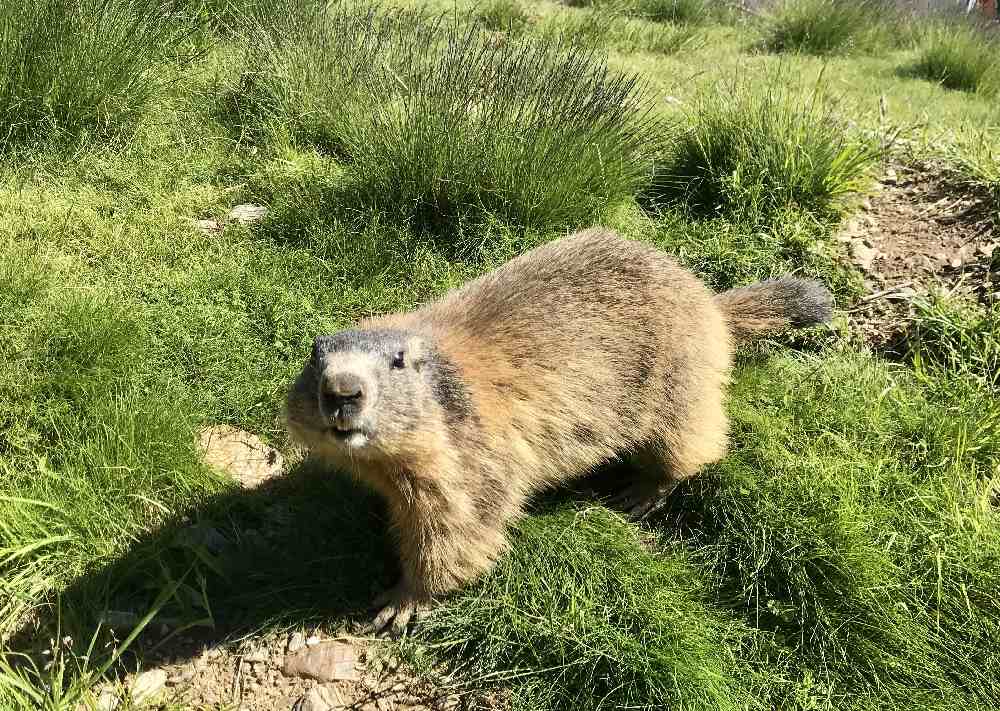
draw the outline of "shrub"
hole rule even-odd
[[[658,131],[636,76],[612,74],[588,48],[522,40],[494,42],[477,27],[462,26],[418,14],[311,5],[274,22],[253,22],[246,36],[247,68],[242,80],[245,102],[241,107],[242,120],[267,132],[277,127],[290,131],[294,140],[323,147],[348,165],[348,202],[398,208],[407,216],[440,220],[471,212],[496,214],[519,224],[551,225],[590,220],[599,211],[639,189],[649,175]]]
[[[852,137],[829,99],[816,90],[810,96],[802,97],[772,81],[769,85],[755,86],[738,82],[720,87],[696,101],[690,117],[690,128],[675,141],[658,173],[651,195],[652,201],[684,199],[698,212],[737,215],[755,222],[769,219],[782,209],[794,205],[818,214],[831,212],[836,198],[859,188],[878,152],[870,141]]]
[[[820,55],[842,53],[856,48],[872,45],[884,31],[883,14],[887,11],[878,0],[785,0],[765,20],[763,45],[771,52],[797,52]]]
[[[35,0],[31,2],[8,2],[0,5],[0,127],[0,150],[27,141],[84,134],[106,135],[136,119],[164,81],[161,61],[179,48],[190,26],[179,20],[169,4],[155,0]]]
[[[937,82],[950,89],[994,95],[1000,85],[995,75],[1000,68],[998,58],[1000,51],[1000,43],[987,31],[968,22],[955,21],[941,21],[932,25],[923,38],[918,59],[910,69],[910,73],[933,82]]]

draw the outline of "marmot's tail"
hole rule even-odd
[[[800,327],[831,321],[833,300],[829,291],[822,285],[815,281],[790,277],[783,277],[729,290],[715,296],[716,301],[724,313],[734,340],[738,343],[748,342],[789,327]]]

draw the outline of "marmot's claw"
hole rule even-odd
[[[373,607],[381,609],[370,624],[366,626],[366,631],[372,634],[389,635],[396,637],[404,635],[411,621],[416,621],[420,619],[420,613],[426,610],[428,605],[415,598],[409,591],[404,588],[397,587],[380,594],[376,599]]]
[[[611,508],[618,510],[633,520],[642,520],[654,514],[666,506],[669,495],[675,487],[676,483],[664,485],[645,482],[636,482],[608,500],[607,505]]]

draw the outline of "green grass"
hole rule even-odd
[[[86,134],[103,139],[130,127],[173,74],[166,61],[185,49],[193,27],[182,14],[183,6],[149,0],[42,0],[27,3],[4,3],[0,10],[0,143],[0,152],[27,142],[72,139]]]
[[[256,18],[245,40],[246,66],[240,81],[239,110],[243,123],[288,132],[297,143],[316,146],[348,166],[340,193],[328,199],[351,211],[360,203],[423,222],[451,221],[468,214],[496,215],[526,226],[580,225],[639,188],[651,173],[651,150],[660,136],[637,76],[611,74],[593,52],[578,45],[561,46],[525,39],[496,44],[474,27],[458,27],[416,15],[379,15],[353,9],[310,7],[272,21],[270,13]]]
[[[289,474],[262,490],[244,491],[201,464],[195,434],[204,424],[231,423],[286,448],[280,413],[283,392],[316,334],[348,326],[363,315],[411,308],[582,221],[598,220],[676,255],[717,290],[792,271],[824,280],[845,306],[860,293],[860,276],[839,258],[835,219],[873,164],[883,94],[890,124],[927,125],[925,142],[984,186],[997,179],[991,149],[997,113],[981,93],[954,92],[895,74],[914,54],[896,50],[824,60],[806,55],[745,54],[757,28],[704,24],[684,52],[655,52],[616,37],[607,42],[608,74],[598,56],[547,44],[546,25],[594,11],[526,1],[525,41],[479,29],[465,34],[409,11],[398,24],[341,9],[329,26],[250,13],[261,28],[219,28],[214,48],[189,64],[168,63],[155,98],[136,108],[120,141],[83,143],[68,161],[63,147],[23,143],[0,164],[0,709],[70,711],[93,680],[133,670],[136,660],[97,623],[107,609],[146,614],[220,638],[351,617],[396,576],[380,502],[344,477],[293,457]],[[513,549],[487,578],[444,602],[415,636],[422,656],[454,665],[456,684],[506,689],[516,710],[666,708],[986,711],[1000,706],[1000,583],[998,331],[996,308],[930,300],[893,363],[832,331],[764,344],[740,357],[729,406],[733,421],[731,455],[676,492],[663,519],[642,527],[627,523],[588,494],[560,490],[538,500],[512,533]],[[671,179],[650,192],[608,162],[634,109],[650,106],[657,133],[629,150],[637,165],[658,156]],[[352,106],[381,86],[367,68],[373,57],[411,68],[398,76],[419,90],[382,124]],[[478,96],[499,118],[494,125],[444,110],[470,93],[443,94],[445,76],[481,77],[502,58],[512,63],[511,80],[487,84]],[[263,223],[207,235],[191,224],[250,200],[270,207]],[[606,124],[582,121],[585,111],[530,114],[546,96],[610,111]],[[607,100],[619,68],[640,77],[630,105]],[[565,179],[532,162],[546,136]],[[475,135],[516,154],[486,159]],[[517,127],[524,153],[490,127]],[[618,27],[653,28],[657,23],[616,15]],[[422,198],[427,184],[447,191],[448,203]],[[574,76],[558,84],[544,71],[561,67]],[[270,41],[247,53],[244,37]],[[462,177],[461,189],[441,185],[448,176]],[[379,186],[397,207],[362,187]],[[351,56],[358,74],[339,73]],[[449,5],[463,19],[475,8]],[[601,162],[586,154],[597,141]]]
[[[1000,45],[993,30],[976,26],[967,20],[937,21],[924,33],[916,61],[905,69],[907,73],[940,84],[949,89],[995,95],[1000,87],[996,74],[1000,64],[998,57]]]
[[[689,110],[688,125],[667,151],[650,194],[652,202],[683,201],[700,213],[733,215],[743,221],[766,222],[782,210],[794,206],[822,216],[831,214],[838,198],[863,187],[866,176],[878,154],[870,140],[851,132],[834,104],[817,89],[810,93],[798,93],[783,86],[784,78],[779,75],[762,85],[739,81],[719,85],[697,99]]]
[[[892,20],[886,16],[890,12],[887,6],[877,0],[790,0],[778,4],[767,16],[762,27],[764,47],[773,52],[795,52],[819,55],[839,54],[870,48],[886,30],[885,23]]]

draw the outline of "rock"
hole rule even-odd
[[[287,676],[295,676],[309,678],[322,682],[328,682],[338,680],[348,680],[357,681],[360,677],[356,668],[357,654],[354,646],[341,642],[326,642],[286,656],[283,667],[283,673]]]
[[[226,472],[236,480],[245,488],[255,488],[264,482],[281,474],[284,466],[284,459],[277,450],[268,446],[257,436],[228,425],[217,425],[202,429],[199,434],[198,445],[206,464]]]
[[[161,669],[154,669],[142,673],[137,676],[133,682],[130,689],[132,702],[136,706],[141,706],[145,704],[153,702],[164,690],[168,677],[167,672]]]
[[[315,646],[321,643],[321,638],[317,635],[312,635],[305,640],[305,644],[308,646]]]
[[[266,215],[268,210],[265,206],[248,203],[235,206],[231,210],[229,214],[229,218],[245,224],[253,223],[260,220]]]
[[[327,711],[334,709],[345,708],[351,704],[351,699],[340,687],[334,684],[326,684],[315,687],[299,700],[295,707],[296,711]]]
[[[306,643],[304,635],[300,632],[294,632],[290,638],[288,643],[287,650],[290,653],[294,653],[299,651],[305,647]]]

